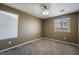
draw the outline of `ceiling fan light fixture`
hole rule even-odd
[[[47,15],[51,13],[47,10],[46,10],[42,12],[43,15]]]
[[[42,14],[45,15],[51,14],[50,13],[48,10],[48,6],[44,5],[43,6]]]

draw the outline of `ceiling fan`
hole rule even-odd
[[[42,14],[45,15],[49,15],[50,14],[48,5],[46,4],[42,4],[43,9],[42,10]]]

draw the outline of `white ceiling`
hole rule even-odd
[[[42,19],[44,19],[57,16],[61,15],[75,12],[79,11],[79,4],[77,3],[49,3],[47,4],[49,8],[50,14],[45,16],[46,15],[42,15],[41,11],[42,13],[42,9],[41,6],[42,8],[41,3],[6,3],[4,4],[14,8],[18,9],[31,15],[38,17]],[[64,12],[63,10],[64,8]],[[63,11],[63,12],[62,13],[62,11]]]

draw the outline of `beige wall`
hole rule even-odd
[[[67,42],[76,43],[77,45],[78,41],[78,13],[73,13],[71,14],[64,15],[56,17],[55,17],[45,20],[43,20],[43,36],[55,39],[59,40],[67,41]],[[70,20],[71,24],[70,23],[71,28],[71,31],[72,32],[68,33],[60,32],[62,33],[58,32],[54,32],[54,20],[56,19],[67,18],[65,17],[71,18],[71,22]],[[64,40],[64,37],[66,37],[66,39]]]
[[[79,43],[79,12],[78,14],[78,45]]]
[[[40,20],[37,18],[30,15],[26,14],[25,13],[10,7],[6,6],[2,4],[0,4],[0,10],[3,10],[9,12],[14,13],[19,15],[19,24],[18,29],[19,27],[18,33],[19,31],[18,36],[18,37],[11,40],[12,39],[5,40],[1,40],[0,43],[0,50],[5,48],[19,44],[25,42],[32,40],[36,38],[42,37],[41,36],[42,32],[42,28],[41,25],[42,27],[41,22],[42,24],[41,20]],[[11,43],[13,44],[9,45],[9,41],[13,42]]]

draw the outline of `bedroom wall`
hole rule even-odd
[[[78,13],[78,45],[79,43],[79,11]]]
[[[54,17],[51,18],[46,20],[47,19],[43,20],[43,36],[51,38],[58,40],[65,41],[77,44],[78,42],[78,13],[73,13],[69,14],[60,16]],[[70,26],[71,28],[70,33],[64,32],[54,32],[54,20],[57,19],[62,19],[63,18],[71,18],[70,24],[71,22]],[[66,39],[64,39],[65,36]]]
[[[0,10],[3,10],[9,12],[14,13],[19,15],[19,19],[18,22],[19,20],[18,24],[19,22],[18,27],[18,37],[16,38],[4,40],[0,40],[0,50],[13,46],[20,44],[24,42],[30,41],[37,38],[41,37],[42,31],[42,27],[41,22],[42,24],[41,20],[38,19],[40,18],[37,18],[28,14],[25,13],[13,8],[6,6],[2,4],[0,4]],[[13,43],[9,44],[9,42],[10,41]]]

